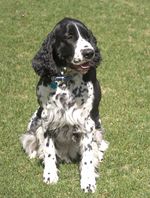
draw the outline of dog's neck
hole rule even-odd
[[[66,67],[62,67],[64,68],[61,68],[58,74],[51,77],[51,80],[54,81],[64,81],[65,82],[71,80],[72,76],[73,75],[71,71],[72,69]]]
[[[69,82],[72,78],[73,76],[72,69],[66,67],[62,67],[64,68],[61,68],[59,73],[56,75],[51,77],[51,81],[49,85],[51,87],[49,88],[56,89],[57,87],[58,82],[63,82],[61,83],[67,84],[67,82]]]

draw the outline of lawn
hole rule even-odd
[[[150,198],[150,22],[150,4],[149,0],[116,0],[112,1],[108,0],[57,0],[42,0],[1,0],[0,3],[0,104],[0,197],[5,198],[24,198],[28,197],[35,198],[61,197],[68,198],[92,197],[101,198]],[[79,173],[77,164],[66,165],[64,164],[60,166],[60,179],[57,185],[48,186],[42,182],[42,167],[38,160],[29,160],[22,150],[19,140],[20,135],[25,131],[30,116],[37,106],[35,94],[35,89],[38,78],[33,71],[31,65],[31,60],[45,37],[57,22],[65,16],[68,16],[82,20],[95,34],[102,51],[103,61],[102,65],[97,69],[98,77],[102,86],[103,97],[100,110],[102,122],[105,129],[105,139],[110,142],[110,146],[100,167],[101,176],[97,182],[97,190],[95,194],[85,194],[80,191],[79,180]]]

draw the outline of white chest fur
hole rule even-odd
[[[41,102],[44,109],[42,113],[42,118],[46,120],[45,121],[49,123],[51,127],[51,129],[54,129],[57,125],[57,128],[66,125],[64,124],[74,125],[78,124],[83,124],[85,120],[89,115],[90,112],[92,108],[94,94],[93,93],[93,84],[90,82],[85,82],[82,80],[82,76],[78,75],[77,75],[72,78],[72,80],[66,83],[58,82],[57,88],[55,89],[54,89],[49,86],[40,85],[38,88],[37,94],[40,102]]]

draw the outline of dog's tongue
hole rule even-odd
[[[85,63],[81,65],[79,66],[84,69],[88,69],[90,66],[88,62],[86,63]]]

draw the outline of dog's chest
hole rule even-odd
[[[65,83],[61,82],[58,82],[56,88],[52,88],[51,85],[44,86],[42,83],[38,88],[37,93],[39,102],[40,102],[44,109],[44,113],[47,114],[50,119],[53,117],[55,121],[54,122],[58,121],[62,122],[77,123],[78,121],[77,122],[78,118],[80,120],[86,118],[89,114],[92,108],[93,100],[94,99],[93,86],[92,82],[84,82],[81,78],[77,77]]]
[[[68,82],[64,83],[65,82],[57,82],[57,86],[56,87],[52,87],[50,83],[46,86],[42,84],[38,86],[37,93],[38,99],[42,106],[46,106],[50,104],[54,107],[62,108],[66,110],[74,106],[77,106],[78,108],[82,108],[82,106],[86,107],[87,106],[91,103],[92,105],[93,99],[93,84],[90,82],[85,82],[80,78],[79,77],[77,78],[78,77],[74,78]]]

